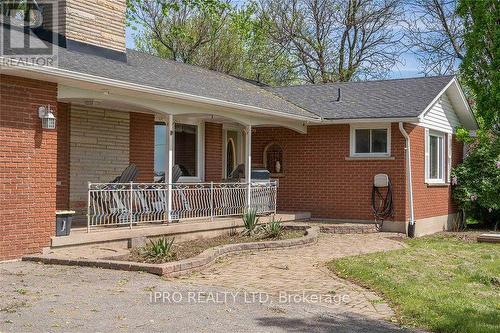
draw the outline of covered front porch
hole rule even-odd
[[[141,229],[145,226],[163,226],[175,222],[220,222],[221,218],[234,219],[250,209],[262,215],[276,214],[279,183],[279,172],[283,162],[280,152],[273,152],[268,165],[257,165],[252,162],[252,134],[257,128],[283,126],[305,133],[305,123],[287,118],[234,109],[229,107],[208,107],[203,104],[159,101],[141,96],[130,96],[73,87],[59,86],[59,119],[57,128],[59,137],[57,205],[59,210],[74,210],[76,231],[85,230],[88,234],[98,230],[109,231],[121,227],[120,232],[130,229]],[[136,167],[136,175],[128,178],[124,175],[131,166]],[[256,170],[265,175],[267,169],[271,176],[254,178]]]
[[[173,221],[198,220],[208,220],[212,221],[216,218],[242,215],[246,211],[253,210],[260,214],[276,214],[276,202],[278,186],[278,181],[270,179],[264,181],[208,183],[197,182],[187,183],[136,183],[132,181],[128,183],[89,183],[87,218],[87,232],[100,227],[115,226],[126,226],[130,228],[145,223],[169,223]]]

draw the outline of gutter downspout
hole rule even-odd
[[[406,176],[407,184],[409,195],[409,200],[410,216],[408,228],[407,233],[408,237],[413,238],[415,235],[415,226],[414,211],[413,198],[412,183],[411,160],[410,142],[410,138],[408,134],[405,130],[403,126],[403,122],[399,122],[399,129],[405,139],[406,145],[405,149],[406,171]]]

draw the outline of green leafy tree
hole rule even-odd
[[[500,123],[499,109],[500,103],[500,66],[499,68],[500,36],[499,22],[500,14],[500,4],[498,0],[460,0],[458,8],[458,13],[463,19],[465,28],[465,32],[463,37],[466,50],[461,66],[462,80],[469,87],[476,102],[477,114],[484,119],[486,128],[495,128],[498,132],[498,127]]]
[[[196,54],[220,32],[227,18],[230,8],[229,3],[221,0],[127,0],[127,16],[128,24],[134,27],[140,26],[143,30],[136,39],[141,47],[145,47],[147,51],[155,51],[156,55],[187,63],[191,63]]]
[[[467,155],[462,164],[453,169],[452,174],[453,197],[466,214],[475,218],[488,225],[494,225],[496,230],[499,226],[500,220],[500,137],[491,131],[478,130],[475,137],[470,136],[468,131],[460,128],[457,132],[457,137],[462,141],[467,144],[468,150]]]
[[[250,3],[237,7],[225,0],[128,0],[127,19],[128,25],[135,30],[135,43],[137,49],[168,59],[196,65],[221,72],[268,84],[285,84],[294,81],[297,76],[292,63],[287,56],[276,47],[266,33],[267,22],[256,14],[256,3]]]

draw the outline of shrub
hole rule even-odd
[[[171,250],[174,242],[174,238],[169,239],[166,237],[162,237],[155,240],[151,240],[149,244],[144,247],[143,251],[143,255],[147,258],[154,260],[158,260],[163,259],[174,257],[175,253]]]
[[[243,235],[250,236],[255,234],[257,230],[256,231],[256,227],[258,224],[259,219],[255,210],[248,210],[243,216],[244,229],[242,233]]]
[[[457,132],[457,137],[462,141],[468,144],[468,153],[462,164],[453,169],[452,174],[453,197],[463,211],[470,217],[476,218],[486,225],[498,227],[500,216],[500,139],[498,135],[492,131],[478,130],[476,137],[471,137],[467,131],[460,129]]]
[[[281,223],[281,220],[275,220],[275,217],[273,216],[271,221],[262,226],[262,230],[265,235],[265,237],[270,238],[278,238],[282,236],[284,232],[284,229]]]

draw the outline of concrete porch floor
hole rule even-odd
[[[213,237],[243,227],[243,222],[241,217],[226,217],[224,218],[217,218],[212,221],[208,220],[199,220],[183,221],[166,224],[146,224],[134,226],[130,229],[128,226],[118,227],[104,227],[87,232],[87,228],[72,228],[71,232],[69,236],[51,237],[51,249],[63,247],[80,246],[93,244],[104,243],[111,247],[124,248],[128,247],[129,240],[142,237],[171,236],[175,236],[178,241],[187,241],[191,239],[207,237]],[[276,220],[280,220],[285,222],[309,219],[312,215],[307,212],[280,212],[275,215]],[[271,219],[272,215],[260,217],[260,223],[266,223]]]

